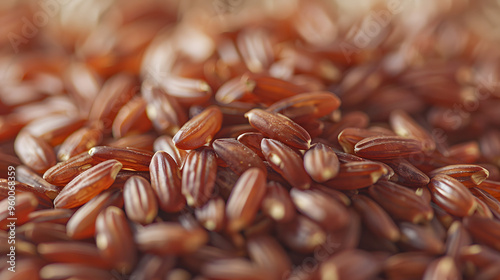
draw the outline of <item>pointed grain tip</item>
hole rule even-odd
[[[473,174],[471,177],[471,180],[477,185],[481,184],[481,183],[489,177],[489,171],[485,169],[483,170]]]
[[[282,219],[285,215],[285,210],[283,206],[281,205],[275,205],[271,207],[270,212],[271,217],[278,221]]]
[[[339,274],[338,269],[334,266],[330,266],[326,267],[323,267],[323,269],[321,275],[321,279],[324,280],[339,280]]]
[[[115,163],[110,172],[110,176],[113,180],[117,178],[116,177],[120,170],[122,169],[123,165],[122,163],[118,162],[116,163]]]
[[[469,254],[471,255],[478,254],[483,251],[482,247],[479,245],[472,245],[461,249],[462,254]]]
[[[189,206],[193,206],[195,202],[194,198],[190,195],[189,194],[185,194],[186,201]]]

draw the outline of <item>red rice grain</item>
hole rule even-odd
[[[395,6],[370,0],[362,5],[349,5],[338,0],[254,1],[158,1],[74,1],[69,5],[40,5],[51,19],[43,25],[43,13],[32,0],[0,4],[0,81],[0,241],[0,280],[47,279],[226,280],[407,279],[497,279],[500,272],[500,88],[496,80],[500,76],[497,19],[500,9],[494,0],[431,2]],[[9,252],[15,244],[16,272],[10,273]],[[6,227],[15,216],[15,232]],[[56,18],[48,10],[59,7]],[[16,243],[10,244],[14,232]]]

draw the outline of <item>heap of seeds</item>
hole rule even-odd
[[[216,0],[204,1],[53,1],[4,1],[0,14],[0,114],[0,280],[68,279],[196,280],[437,279],[498,279],[500,272],[500,75],[499,1],[465,1],[402,0],[398,1]],[[15,217],[15,229],[8,227]],[[12,271],[12,250],[16,273]]]

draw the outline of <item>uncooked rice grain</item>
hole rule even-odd
[[[381,1],[302,0],[288,1],[184,1],[126,0],[61,2],[25,0],[0,4],[0,110],[0,279],[206,280],[433,279],[497,279],[500,274],[500,91],[499,4],[493,0],[469,1]],[[15,273],[9,271],[12,245],[15,250]],[[8,228],[14,216],[15,231]]]

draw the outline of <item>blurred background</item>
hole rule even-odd
[[[500,60],[500,0],[467,1],[397,0],[392,1],[274,0],[249,1],[241,0],[159,1],[65,0],[3,1],[0,5],[0,111],[4,116],[21,105],[66,93],[79,100],[78,109],[85,117],[102,83],[116,73],[125,72],[144,78],[148,76],[159,79],[165,76],[195,77],[206,80],[214,93],[224,81],[245,71],[266,73],[281,79],[314,84],[314,89],[329,89],[341,97],[345,110],[363,110],[374,121],[384,121],[392,109],[399,108],[415,114],[419,113],[433,127],[441,128],[452,135],[453,142],[476,139],[490,128],[500,126],[500,85],[498,81]],[[17,133],[14,128],[3,125],[3,129]],[[241,62],[243,69],[234,66]],[[3,138],[13,137],[7,132]]]

